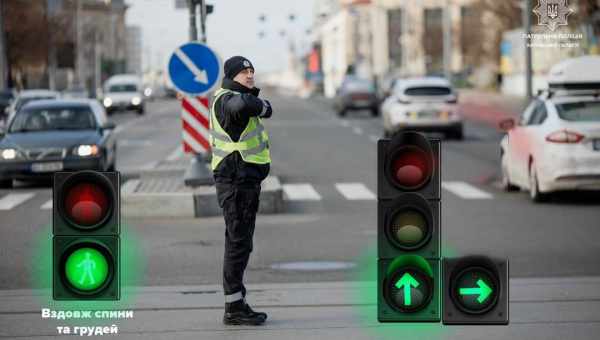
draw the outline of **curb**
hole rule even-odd
[[[123,215],[131,217],[172,217],[189,218],[221,216],[222,211],[218,204],[215,185],[201,186],[189,191],[175,192],[162,192],[152,193],[137,192],[144,177],[137,179],[131,179],[122,186],[121,195]],[[277,176],[269,176],[263,181],[259,208],[259,214],[275,214],[283,212],[284,207],[282,186]]]

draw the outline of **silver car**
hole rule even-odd
[[[381,109],[385,136],[390,136],[397,132],[409,130],[428,132],[442,132],[449,138],[463,139],[463,120],[457,109],[457,95],[448,81],[442,78],[432,77],[417,78],[399,79],[395,84],[390,94],[381,105]]]

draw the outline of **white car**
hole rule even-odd
[[[508,132],[501,141],[501,167],[503,187],[509,191],[521,188],[528,190],[533,201],[543,201],[552,192],[564,190],[600,190],[600,79],[596,82],[582,82],[581,75],[586,73],[569,61],[567,66],[559,64],[550,72],[550,88],[534,99],[523,113],[518,123],[511,119],[501,121],[500,128]],[[582,68],[589,70],[600,70],[600,57],[595,57],[593,68],[588,65]],[[574,80],[567,79],[569,71],[574,72]]]
[[[145,97],[143,92],[144,90],[141,80],[137,75],[121,74],[119,75],[114,75],[105,82],[102,102],[106,110],[109,115],[118,110],[124,111],[129,110],[134,110],[140,115],[144,114],[145,110]]]
[[[395,82],[390,94],[381,105],[381,111],[385,136],[390,136],[398,131],[407,130],[413,130],[427,132],[443,132],[449,137],[457,139],[463,139],[463,121],[457,109],[457,95],[450,84],[446,79],[433,77],[400,79]]]

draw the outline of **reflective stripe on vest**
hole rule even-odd
[[[239,93],[231,90],[221,88],[216,92],[211,109],[211,120],[210,118],[211,131],[212,159],[211,166],[213,170],[217,167],[221,160],[231,153],[237,151],[239,152],[245,162],[259,164],[266,164],[271,162],[269,148],[269,137],[259,117],[250,117],[247,125],[241,134],[238,142],[234,142],[224,129],[220,125],[215,113],[215,105],[218,99],[223,95],[227,93]]]

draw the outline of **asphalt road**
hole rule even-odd
[[[315,99],[307,100],[267,92],[275,109],[274,117],[266,123],[271,137],[273,163],[272,174],[279,176],[287,197],[285,214],[258,217],[254,247],[246,278],[247,282],[311,282],[360,279],[356,274],[365,259],[375,261],[376,237],[376,141],[382,134],[381,122],[364,111],[339,119],[326,101]],[[444,256],[450,256],[475,253],[510,258],[512,277],[588,276],[600,275],[597,259],[600,255],[600,199],[590,195],[568,194],[542,205],[531,203],[525,193],[505,193],[498,189],[499,151],[500,134],[488,126],[469,121],[466,126],[466,137],[464,141],[443,140],[443,162],[442,225]],[[183,285],[220,283],[224,233],[222,217],[198,219],[124,218],[124,222],[139,242],[145,264],[142,285]],[[52,189],[46,184],[20,184],[16,189],[0,191],[0,198],[17,193],[34,193],[29,199],[11,209],[0,211],[0,289],[31,287],[36,274],[31,274],[31,258],[37,239],[44,236],[51,221],[51,210],[41,208],[50,198]],[[129,172],[152,166],[153,162],[167,158],[174,158],[180,134],[179,109],[176,101],[150,103],[144,117],[127,114],[113,117],[120,124],[118,170]],[[356,266],[350,269],[310,271],[277,269],[282,264],[300,261],[341,262]]]

